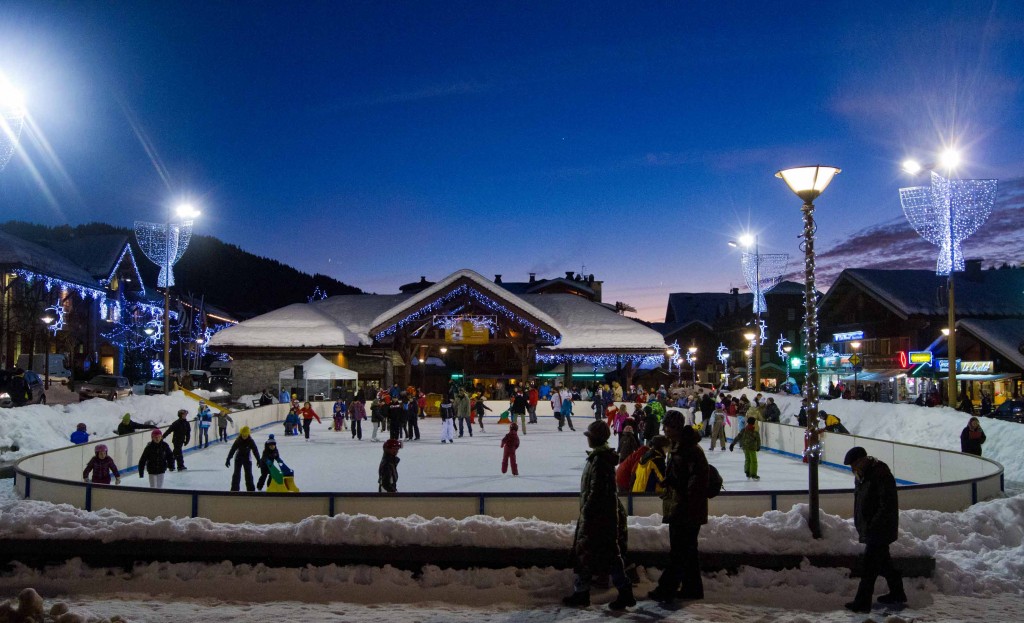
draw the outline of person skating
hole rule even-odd
[[[961,441],[961,448],[962,452],[972,454],[978,456],[982,456],[982,445],[986,440],[986,436],[980,425],[980,423],[977,417],[971,417],[967,426],[963,430],[960,437]]]
[[[721,449],[724,452],[726,445],[725,426],[726,414],[723,403],[717,403],[711,415],[708,424],[711,428],[711,434],[710,451],[714,451],[717,441]]]
[[[209,431],[212,425],[213,417],[210,408],[204,401],[200,401],[196,419],[197,427],[197,447],[209,448]]]
[[[371,441],[378,441],[377,434],[381,427],[384,420],[384,411],[382,403],[380,399],[375,398],[372,402],[370,408],[370,421],[372,425]]]
[[[761,449],[760,436],[755,427],[755,421],[748,416],[747,424],[737,435],[729,447],[730,451],[734,451],[735,446],[739,444],[744,454],[744,471],[748,479],[759,480],[757,453]]]
[[[481,432],[484,432],[484,421],[483,423],[484,413],[492,410],[486,406],[484,398],[482,394],[478,394],[475,401],[474,408],[476,415],[476,421]]]
[[[173,468],[175,458],[169,445],[163,439],[163,433],[158,428],[151,431],[151,441],[146,446],[140,456],[138,467],[138,473],[140,478],[144,477],[147,471],[149,472],[149,484],[151,488],[162,488],[165,471]]]
[[[405,399],[403,404],[405,421],[405,436],[406,440],[420,440],[420,435],[418,417],[417,412],[418,408],[415,398],[415,394],[408,394]]]
[[[510,462],[513,476],[518,476],[518,467],[516,457],[516,451],[520,445],[520,441],[518,435],[518,425],[514,422],[510,424],[509,431],[503,438],[500,445],[503,449],[503,454],[501,470],[503,474],[507,472]]]
[[[357,397],[352,401],[350,418],[351,420],[351,431],[353,439],[357,439],[361,441],[362,437],[362,423],[366,418],[366,411],[363,399]]]
[[[848,451],[844,458],[844,465],[850,466],[855,476],[854,522],[861,542],[865,544],[862,575],[854,601],[845,604],[846,608],[855,612],[870,612],[875,581],[879,575],[885,576],[889,592],[878,599],[881,604],[901,604],[907,601],[900,572],[893,567],[888,546],[898,538],[899,509],[896,482],[889,468],[884,462],[869,456],[863,447],[855,446]]]
[[[400,461],[398,456],[398,452],[402,447],[402,442],[397,439],[389,439],[383,443],[383,455],[379,465],[378,474],[379,492],[386,492],[393,493],[397,492],[397,483],[398,477],[397,466]]]
[[[405,409],[400,395],[396,398],[392,398],[389,394],[385,399],[389,437],[391,439],[398,439],[404,434],[404,425]]]
[[[245,471],[246,491],[255,491],[256,487],[253,480],[252,465],[249,457],[250,453],[259,465],[260,457],[255,441],[250,437],[250,430],[248,426],[242,426],[238,436],[232,445],[226,460],[225,466],[230,468],[233,455],[235,459],[234,469],[231,482],[231,491],[240,491],[241,470]]]
[[[332,408],[333,424],[333,430],[336,432],[343,430],[345,426],[345,420],[348,415],[347,413],[348,409],[344,399],[338,398],[334,403]]]
[[[529,416],[529,423],[534,424],[538,423],[536,410],[539,399],[539,392],[535,385],[531,382],[529,391],[527,393],[527,408]]]
[[[218,437],[219,441],[227,443],[228,439],[227,431],[228,423],[234,424],[233,420],[227,412],[223,411],[219,411],[214,414],[218,429]]]
[[[274,434],[270,434],[265,444],[264,449],[259,461],[260,476],[256,486],[257,490],[262,491],[265,484],[268,484],[271,478],[270,466],[276,462],[281,465],[284,465],[279,452]]]
[[[315,419],[319,423],[323,423],[308,400],[303,405],[299,412],[302,418],[302,424],[305,440],[308,441],[310,437],[310,429],[312,420]],[[255,444],[252,445],[255,449]]]
[[[622,610],[636,604],[630,580],[625,575],[620,539],[626,531],[626,514],[616,492],[615,475],[616,454],[607,444],[612,432],[604,420],[591,422],[585,433],[590,449],[581,479],[580,492],[580,513],[575,532],[572,551],[575,559],[572,594],[563,599],[564,605],[582,607],[590,605],[590,591],[591,579],[594,574],[609,572],[613,583],[618,590],[617,598],[608,605],[611,610]]]
[[[165,430],[164,437],[170,436],[173,447],[173,451],[174,463],[168,466],[168,471],[173,471],[176,469],[183,471],[187,469],[184,464],[182,448],[188,445],[191,437],[191,428],[186,419],[188,411],[183,408],[176,413],[178,418]]]
[[[563,394],[561,402],[561,418],[558,429],[559,431],[563,431],[563,423],[568,426],[571,431],[575,431],[572,421],[574,401],[570,395]]]
[[[118,469],[112,458],[108,456],[108,447],[104,444],[99,444],[94,449],[95,455],[87,464],[83,472],[83,481],[95,484],[102,484],[109,485],[111,481],[111,473],[115,478],[115,484],[120,484],[121,481]],[[90,481],[90,472],[92,476]]]
[[[700,527],[708,522],[708,462],[698,443],[700,436],[691,426],[686,426],[684,416],[676,410],[667,414],[663,422],[664,433],[671,443],[671,449],[666,462],[664,490],[661,495],[663,503],[662,522],[669,525],[670,561],[659,579],[657,587],[649,593],[649,598],[662,602],[672,602],[678,597],[689,600],[704,599],[704,593],[699,561],[698,540]]]
[[[455,409],[450,399],[446,398],[439,404],[439,413],[441,420],[441,443],[454,443],[454,427]]]
[[[460,389],[457,394],[453,402],[455,410],[456,417],[458,421],[458,433],[459,439],[463,437],[464,432],[468,427],[468,433],[471,438],[473,435],[472,425],[470,417],[471,412],[469,399],[465,389]]]

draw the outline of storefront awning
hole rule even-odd
[[[978,374],[960,373],[955,376],[958,381],[993,381],[1006,379],[1019,378],[1020,374],[1007,373],[987,374]]]
[[[856,379],[858,383],[863,382],[887,382],[901,376],[907,376],[909,371],[905,369],[888,369],[884,370],[868,370],[861,372],[856,375]],[[850,374],[840,378],[844,381],[854,381],[854,375]]]

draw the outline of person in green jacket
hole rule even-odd
[[[736,445],[739,444],[744,454],[744,470],[748,479],[759,480],[757,454],[761,447],[760,438],[759,434],[755,427],[756,421],[748,416],[745,427],[739,432],[730,445],[730,451],[733,451]]]

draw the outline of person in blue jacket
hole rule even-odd
[[[89,439],[89,435],[86,424],[82,423],[78,423],[74,432],[70,436],[70,441],[76,445],[81,444],[88,443]]]

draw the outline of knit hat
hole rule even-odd
[[[163,436],[163,432],[159,429],[153,429],[151,433],[151,437],[154,438],[161,437]]]
[[[239,431],[239,435],[243,438],[248,438],[250,434],[250,428],[247,426],[243,426]]]

